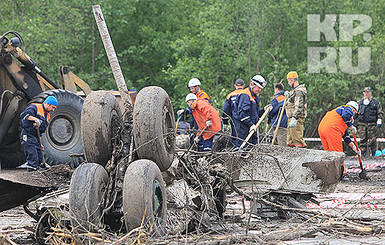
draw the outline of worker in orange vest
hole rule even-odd
[[[50,119],[50,112],[54,111],[58,105],[58,100],[53,96],[48,96],[43,103],[32,103],[20,114],[22,131],[21,132],[21,142],[27,162],[17,168],[24,168],[30,170],[36,170],[41,167],[42,159],[42,147],[40,144],[39,135],[44,133],[49,125]]]
[[[210,102],[210,98],[208,94],[202,90],[200,88],[201,84],[200,80],[196,78],[193,78],[189,81],[188,86],[189,88],[191,93],[195,94],[197,97],[198,98],[208,100],[206,101]]]
[[[216,133],[220,131],[222,127],[220,118],[218,113],[213,106],[204,99],[198,99],[196,95],[192,93],[187,95],[185,100],[192,112],[192,114],[198,126],[198,133],[194,140],[197,145],[198,143],[198,149],[203,149],[203,151],[212,151],[213,138]]]
[[[347,128],[349,127],[354,134],[356,134],[357,130],[353,124],[353,116],[358,110],[358,103],[354,101],[349,101],[345,106],[341,106],[334,109],[326,113],[319,125],[318,130],[324,150],[329,151],[343,152],[342,139],[344,139],[344,142],[350,146],[357,154],[361,154],[360,149],[357,149],[354,143],[350,137]],[[347,173],[343,162],[342,165],[344,168],[343,174]]]

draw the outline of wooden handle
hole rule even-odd
[[[245,140],[240,147],[240,149],[244,147],[245,146],[247,142],[258,128],[259,126],[270,111],[271,109],[267,110],[266,109],[264,113],[259,120],[255,125],[256,126],[256,130],[254,132],[254,130],[249,133]]]

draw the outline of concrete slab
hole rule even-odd
[[[322,193],[333,192],[338,182],[341,175],[341,165],[344,160],[345,154],[343,153],[309,149],[283,147],[274,145],[258,144],[248,154],[237,152],[231,152],[222,154],[217,160],[226,166],[232,177],[237,185],[250,185],[256,188],[252,191],[262,192],[269,190],[288,192],[309,193]]]

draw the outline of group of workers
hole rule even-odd
[[[297,147],[303,148],[307,146],[303,138],[304,122],[307,115],[307,91],[305,85],[299,83],[298,72],[292,71],[287,74],[287,80],[290,90],[285,92],[283,83],[274,84],[274,95],[269,105],[262,107],[258,94],[265,88],[267,83],[263,76],[259,75],[252,76],[249,87],[245,88],[245,82],[239,78],[234,83],[235,90],[227,95],[224,105],[222,119],[210,102],[210,97],[200,88],[201,82],[196,78],[191,79],[188,84],[191,93],[186,96],[186,101],[189,106],[188,110],[179,110],[178,114],[190,112],[193,116],[190,126],[197,125],[198,133],[194,140],[200,150],[205,151],[211,151],[213,142],[213,136],[220,131],[222,127],[221,123],[231,126],[231,136],[234,152],[258,143],[258,136],[257,123],[263,114],[267,115],[269,121],[276,134],[278,144],[282,146]],[[319,125],[318,130],[324,150],[343,152],[342,139],[355,152],[363,156],[374,155],[377,148],[377,130],[381,127],[383,114],[380,102],[372,96],[372,91],[370,87],[366,87],[363,92],[364,98],[358,103],[354,101],[350,101],[345,105],[340,106],[326,113]],[[358,119],[358,133],[361,138],[360,148],[356,147],[349,135],[348,128],[355,135],[357,130],[353,123]],[[198,138],[202,133],[202,139]],[[244,139],[248,139],[246,145]]]
[[[237,79],[234,84],[235,90],[227,95],[224,105],[222,119],[210,102],[210,97],[200,88],[201,84],[197,78],[191,79],[188,84],[191,93],[187,95],[185,100],[189,107],[188,109],[178,111],[178,115],[189,112],[193,117],[190,124],[191,128],[197,129],[198,133],[194,140],[198,146],[203,151],[212,151],[213,136],[222,129],[222,124],[231,126],[231,140],[235,151],[245,148],[258,143],[258,132],[256,124],[264,113],[268,116],[273,128],[277,130],[277,141],[279,145],[295,147],[306,147],[303,137],[304,121],[306,117],[307,105],[307,92],[304,84],[299,84],[297,72],[293,71],[287,74],[288,85],[291,87],[291,91],[285,93],[283,84],[278,83],[274,86],[275,94],[270,104],[262,107],[258,94],[266,87],[267,83],[263,76],[259,75],[252,76],[249,87],[245,88],[245,82],[241,79]],[[203,137],[199,139],[201,131]],[[244,144],[246,138],[248,143]],[[286,108],[283,107],[285,103]]]
[[[177,111],[178,115],[185,113],[192,114],[190,126],[198,132],[192,141],[202,151],[211,151],[215,134],[222,130],[222,124],[231,126],[231,136],[234,152],[258,143],[258,134],[257,123],[261,117],[267,115],[277,137],[277,143],[282,146],[297,147],[307,147],[303,138],[304,122],[307,115],[307,92],[305,86],[299,83],[297,72],[292,71],[287,74],[287,81],[291,91],[285,91],[282,82],[274,85],[274,95],[269,105],[262,107],[258,94],[266,87],[267,83],[263,76],[259,75],[252,76],[249,87],[245,88],[245,82],[241,79],[237,79],[234,84],[235,90],[227,95],[224,105],[222,119],[217,111],[210,103],[210,96],[200,88],[201,82],[196,78],[191,79],[188,84],[190,92],[184,100],[188,105],[188,109]],[[364,97],[359,103],[351,101],[326,113],[319,125],[318,130],[324,150],[343,152],[342,139],[358,154],[364,156],[375,155],[377,148],[377,133],[382,124],[383,113],[380,102],[372,96],[372,91],[370,87],[366,87],[363,92]],[[53,96],[48,96],[43,103],[32,103],[21,114],[21,142],[27,162],[19,167],[36,170],[42,167],[42,147],[40,137],[48,127],[50,119],[50,112],[54,111],[58,105],[57,99]],[[349,135],[348,128],[355,135],[357,131],[353,120],[358,118],[358,133],[361,138],[360,148],[356,147]]]

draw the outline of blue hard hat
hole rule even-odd
[[[385,155],[385,147],[382,151],[382,154]]]
[[[46,104],[58,106],[58,100],[53,96],[48,96],[44,102]]]
[[[379,150],[376,150],[375,155],[376,156],[381,156],[382,154],[383,153]]]

